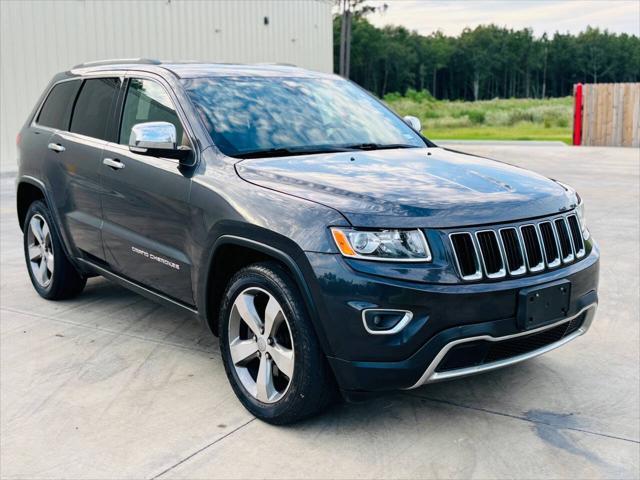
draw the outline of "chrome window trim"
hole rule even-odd
[[[482,278],[482,268],[480,262],[478,251],[473,235],[467,231],[463,231],[459,232],[453,232],[448,235],[454,258],[458,272],[461,278],[468,281],[477,280]],[[474,274],[465,276],[462,273],[457,254],[453,241],[453,235],[462,235],[467,235],[471,238],[471,242],[473,246],[475,255],[476,271]]]
[[[43,97],[29,124],[29,127],[36,127],[52,133],[62,132],[110,144],[128,147],[119,143],[88,136],[74,132],[39,125],[36,120],[39,116],[44,104],[54,87],[62,83],[72,81],[78,81],[83,82],[88,79],[103,78],[118,78],[121,80],[120,91],[122,91],[126,80],[132,78],[145,78],[156,82],[163,88],[173,103],[176,111],[184,130],[188,137],[195,156],[193,167],[198,163],[199,159],[198,151],[199,143],[195,141],[197,137],[193,134],[193,130],[187,115],[172,86],[161,76],[154,73],[136,69],[124,70],[119,69],[117,70],[102,70],[93,72],[81,73],[74,77],[66,78],[59,80],[52,84]],[[122,105],[122,109],[119,113],[118,126],[118,135],[126,98],[127,89],[123,93],[124,96]],[[174,159],[160,158],[163,160],[175,163],[179,163],[179,161]]]
[[[75,133],[68,130],[57,129],[41,125],[37,123],[37,120],[43,107],[53,88],[62,83],[73,81],[80,81],[81,83],[88,79],[103,78],[119,78],[123,83],[125,78],[125,71],[101,71],[99,72],[93,72],[84,74],[69,78],[62,79],[52,84],[45,94],[36,111],[33,116],[29,125],[31,127],[35,127],[55,133],[56,132],[62,132]],[[91,137],[80,134],[77,134],[87,138],[94,138],[96,137]],[[97,139],[95,140],[106,141],[102,139]]]
[[[500,368],[518,363],[535,357],[553,350],[567,343],[584,334],[589,329],[598,303],[592,303],[573,315],[557,322],[534,329],[500,337],[495,337],[488,335],[482,335],[455,340],[445,345],[439,352],[416,383],[406,390],[414,389],[428,383],[471,375]],[[457,345],[480,340],[495,342],[499,342],[547,330],[568,322],[578,317],[589,310],[581,327],[575,331],[555,342],[530,352],[505,359],[481,365],[453,370],[439,373],[435,371],[448,352]]]
[[[374,335],[392,335],[397,333],[404,329],[409,323],[413,317],[413,312],[406,310],[391,309],[379,308],[367,308],[362,311],[361,316],[364,327],[367,333]],[[365,314],[370,311],[393,312],[401,313],[405,314],[401,320],[391,329],[387,330],[371,330],[368,326],[366,320]]]
[[[475,239],[477,243],[480,254],[480,260],[485,274],[487,278],[491,279],[495,279],[502,278],[506,277],[505,258],[503,254],[502,250],[495,231],[490,229],[483,230],[479,230],[475,232]],[[481,233],[491,233],[495,239],[497,244],[502,264],[502,268],[497,272],[492,274],[488,273],[484,257],[485,256],[482,250],[478,236]]]
[[[515,227],[504,227],[498,229],[498,234],[502,248],[505,253],[505,260],[506,258],[506,249],[502,235],[502,231],[507,230],[514,230],[517,238],[518,247],[520,251],[522,259],[522,266],[517,269],[513,271],[509,270],[509,274],[512,276],[518,276],[526,274],[527,270],[525,253],[523,249],[523,242],[518,228],[514,226]],[[508,261],[505,266],[508,270]]]
[[[538,228],[536,228],[536,224],[528,223],[519,226],[523,248],[525,251],[526,255],[525,259],[528,270],[533,273],[539,272],[545,269],[545,260],[544,251],[543,247],[542,242]],[[533,229],[536,234],[540,247],[541,257],[541,262],[533,267],[530,264],[529,259],[529,255],[524,240],[524,236],[522,233],[522,229],[529,226],[533,227]]]

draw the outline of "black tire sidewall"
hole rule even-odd
[[[23,247],[26,264],[29,276],[33,286],[41,297],[51,299],[60,298],[67,295],[61,294],[70,283],[79,283],[84,287],[84,281],[69,262],[60,240],[56,226],[47,206],[41,201],[35,201],[30,206],[26,213],[25,220],[23,227]],[[35,278],[30,265],[28,250],[28,231],[32,217],[37,214],[41,215],[45,220],[48,226],[50,233],[52,250],[54,257],[54,268],[51,281],[47,287],[41,286]],[[69,278],[70,273],[75,278]]]
[[[314,407],[309,405],[311,399],[307,398],[317,386],[313,382],[323,382],[324,378],[317,371],[323,369],[325,361],[297,289],[288,275],[271,265],[267,266],[259,264],[245,268],[232,278],[225,293],[220,314],[220,347],[225,370],[236,395],[247,409],[256,416],[268,422],[277,424],[288,423],[313,413]],[[293,341],[295,361],[293,377],[286,393],[279,401],[272,403],[263,403],[251,395],[242,384],[233,365],[229,349],[229,338],[228,327],[231,308],[236,298],[241,292],[250,287],[257,287],[267,291],[279,302],[287,319]],[[321,385],[323,389],[328,385]]]

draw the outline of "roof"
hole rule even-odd
[[[121,60],[105,60],[93,62],[89,62],[74,66],[71,70],[74,73],[84,73],[115,69],[120,70],[131,70],[156,72],[160,70],[169,71],[179,78],[197,78],[223,76],[303,77],[326,77],[331,75],[300,68],[292,65],[282,64],[243,64],[184,62],[168,62],[146,59],[123,59]]]

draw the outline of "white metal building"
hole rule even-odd
[[[0,166],[3,171],[16,170],[15,137],[38,97],[54,74],[86,61],[99,59],[144,57],[157,59],[247,63],[262,62],[281,62],[330,73],[333,65],[331,0],[0,0],[1,33],[0,42]]]

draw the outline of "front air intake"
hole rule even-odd
[[[569,234],[566,221],[563,217],[559,219],[556,219],[554,223],[556,227],[562,255],[563,263],[568,263],[573,261],[574,257],[571,240]]]
[[[482,263],[486,274],[488,278],[500,278],[506,276],[506,271],[502,254],[496,234],[493,230],[477,231],[476,236],[480,251]]]
[[[477,251],[471,234],[467,232],[455,233],[450,235],[450,239],[452,244],[458,269],[463,279],[470,280],[480,279],[482,275]]]
[[[567,217],[567,218],[575,252],[577,258],[581,258],[585,253],[584,241],[583,241],[581,228],[578,220],[576,215],[571,215]]]
[[[516,276],[526,273],[526,268],[524,254],[518,233],[516,228],[505,228],[500,230],[500,235],[507,262],[508,270],[511,275]]]
[[[539,227],[546,260],[548,268],[554,268],[560,265],[561,262],[559,249],[559,245],[553,226],[550,222],[540,222]]]
[[[492,227],[452,233],[449,236],[459,274],[463,280],[497,279],[540,272],[558,267],[562,264],[567,264],[586,256],[586,248],[579,219],[575,213],[568,214],[519,225],[501,227]]]
[[[544,269],[544,260],[539,237],[534,225],[526,225],[521,227],[521,233],[523,238],[528,266],[530,271],[533,272],[539,271]]]

